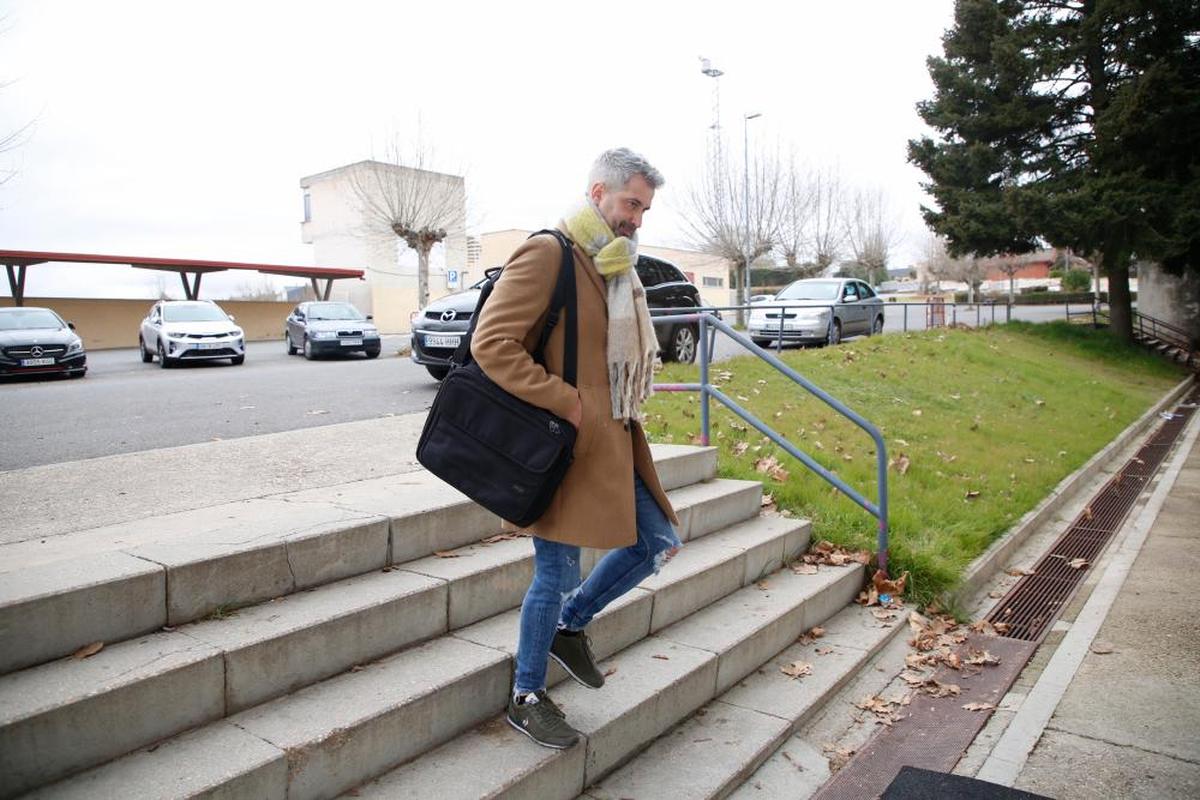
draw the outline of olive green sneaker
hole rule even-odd
[[[579,740],[580,734],[565,721],[565,715],[548,696],[544,689],[525,695],[519,703],[515,696],[510,698],[507,711],[507,719],[510,725],[527,736],[539,745],[555,749],[567,749]]]
[[[563,667],[571,677],[584,686],[595,689],[601,688],[605,682],[604,676],[597,667],[590,646],[590,640],[583,631],[571,632],[559,629],[553,639],[549,655]]]

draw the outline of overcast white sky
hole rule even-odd
[[[924,63],[952,22],[952,0],[893,0],[589,3],[335,2],[0,0],[0,134],[34,121],[22,147],[0,156],[0,167],[17,171],[0,189],[0,248],[202,258],[312,265],[311,247],[300,243],[301,177],[370,157],[391,131],[409,135],[420,125],[450,169],[465,168],[470,203],[480,231],[551,224],[582,188],[589,163],[602,148],[625,144],[645,154],[668,178],[640,234],[644,244],[687,246],[678,212],[684,187],[697,175],[712,120],[713,80],[700,73],[701,54],[720,68],[721,121],[740,157],[743,113],[763,114],[749,125],[750,142],[796,149],[813,164],[838,164],[849,183],[886,190],[908,236],[897,263],[915,259],[922,234],[920,172],[905,162],[906,141],[924,131],[913,105],[933,92]],[[26,291],[29,295],[151,296],[156,273],[126,268],[31,266]],[[210,297],[248,278],[204,279]]]

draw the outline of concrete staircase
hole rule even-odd
[[[588,630],[609,683],[597,693],[567,681],[553,695],[586,738],[568,751],[543,750],[509,728],[501,715],[511,681],[519,605],[533,568],[530,540],[500,535],[499,521],[425,473],[411,473],[237,502],[3,547],[0,578],[0,797],[119,798],[537,797],[718,797],[726,794],[892,633],[849,604],[863,583],[862,567],[824,568],[815,575],[796,575],[784,565],[809,545],[809,522],[760,514],[761,484],[717,479],[714,448],[654,446],[657,467],[680,518],[684,547],[668,567],[604,611]],[[803,681],[788,679],[777,667],[794,659],[800,633],[828,620],[829,666]],[[86,659],[70,656],[95,641],[106,645]],[[681,776],[690,782],[682,793],[659,791]],[[552,664],[552,683],[565,676]]]

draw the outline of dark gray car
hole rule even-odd
[[[291,356],[301,350],[307,360],[327,355],[339,355],[361,351],[368,358],[375,358],[380,354],[381,342],[378,330],[370,315],[364,315],[351,303],[332,301],[311,301],[298,304],[288,317],[284,334],[287,353]]]
[[[884,304],[872,288],[863,281],[847,278],[799,279],[778,292],[773,299],[755,304],[750,312],[748,326],[749,334],[756,345],[765,346],[780,338],[785,342],[837,344],[845,336],[881,334],[884,326]]]
[[[438,299],[419,311],[412,320],[412,361],[425,366],[434,379],[441,380],[448,373],[451,357],[468,328],[480,293],[483,278],[469,289]],[[652,309],[672,309],[682,313],[702,306],[699,291],[674,264],[655,257],[640,254],[636,268],[646,292],[648,306]],[[698,325],[694,323],[664,324],[655,325],[660,350],[664,359],[686,363],[693,362],[697,353]]]

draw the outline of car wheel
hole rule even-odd
[[[231,357],[230,361],[233,366],[244,364],[245,356],[243,353],[242,355]]]
[[[315,353],[310,339],[305,335],[303,342],[303,353],[306,360],[313,360],[315,357]]]
[[[428,365],[426,367],[428,372],[435,380],[442,381],[448,375],[450,370],[449,367]]]
[[[697,345],[696,333],[690,326],[682,325],[673,330],[668,355],[669,359],[681,363],[691,363],[695,360]]]
[[[773,339],[757,338],[752,338],[752,342],[756,345],[764,348],[769,346],[773,343]]]
[[[141,336],[139,334],[139,349],[142,363],[151,363],[155,355],[147,349]]]
[[[841,342],[842,326],[840,321],[834,318],[827,333],[826,342],[827,345],[835,345]]]
[[[160,367],[164,369],[171,368],[174,364],[174,360],[167,358],[164,347],[160,340],[157,347],[157,354],[159,359]]]
[[[879,335],[883,333],[884,325],[884,317],[882,316],[877,317],[873,325],[869,335]]]
[[[294,345],[290,337],[290,333],[285,331],[285,335],[286,351],[288,356],[294,355],[299,351]]]
[[[369,349],[364,351],[367,358],[369,359],[373,359],[377,358],[380,354],[380,349]]]

